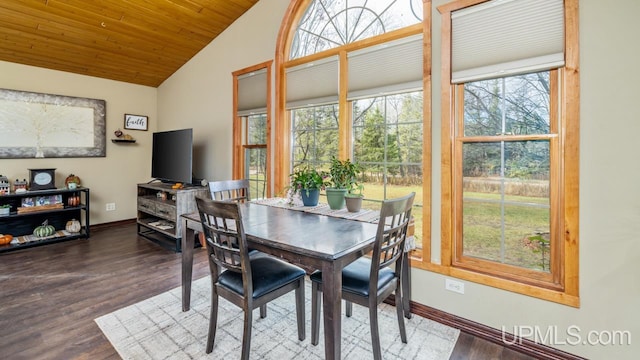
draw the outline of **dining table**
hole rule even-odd
[[[243,226],[248,244],[250,248],[275,256],[292,263],[301,265],[306,269],[322,270],[325,359],[341,359],[341,327],[342,269],[349,264],[368,253],[373,249],[378,224],[368,222],[358,221],[298,211],[251,202],[240,204]],[[201,232],[202,226],[198,212],[181,215],[182,227],[181,247],[182,251],[182,311],[189,311],[190,305],[193,258],[196,231]]]

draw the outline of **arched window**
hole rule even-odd
[[[423,11],[422,0],[405,1],[401,0],[373,1],[355,1],[317,0],[311,2],[297,25],[290,51],[289,59],[294,59],[310,55],[365,39],[373,37],[414,24],[423,22]]]
[[[424,179],[425,163],[431,164],[430,153],[425,154],[426,144],[430,143],[430,117],[425,115],[430,99],[424,99],[423,89],[431,86],[425,81],[430,67],[424,48],[429,35],[430,22],[423,19],[430,17],[430,0],[302,0],[292,3],[282,25],[276,59],[277,77],[275,188],[278,194],[288,183],[288,176],[296,166],[305,165],[327,170],[332,156],[357,162],[364,168],[360,181],[364,184],[365,208],[378,209],[382,200],[403,195],[411,191],[417,191],[414,214],[416,218],[416,255],[421,256],[423,232],[430,232],[430,210],[426,212],[423,222],[423,189],[431,187],[430,178]]]

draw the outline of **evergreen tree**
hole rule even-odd
[[[385,169],[384,163],[399,163],[401,160],[398,145],[398,137],[396,132],[388,133],[391,129],[386,125],[384,116],[377,105],[365,113],[361,137],[357,137],[354,151],[355,157],[365,170],[377,177],[387,174],[394,175],[398,173],[398,165],[389,166]]]

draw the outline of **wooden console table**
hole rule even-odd
[[[182,222],[180,220],[181,215],[197,211],[195,196],[209,197],[208,187],[193,186],[180,189],[172,189],[171,184],[157,183],[149,184],[138,184],[137,211],[137,226],[138,234],[161,245],[177,252],[181,251]]]

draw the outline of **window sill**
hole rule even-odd
[[[456,278],[516,293],[577,308],[580,308],[580,297],[561,291],[543,288],[517,282],[493,276],[478,273],[449,266],[435,264],[412,259],[411,266],[415,268],[437,273]]]

